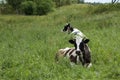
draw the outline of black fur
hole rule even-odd
[[[68,31],[68,30],[72,32],[73,30],[73,26],[72,28],[69,22],[68,24],[64,26],[63,31],[64,32]]]

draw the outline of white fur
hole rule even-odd
[[[77,51],[73,51],[71,55],[73,55],[75,57],[77,55],[76,52]],[[68,54],[65,56],[70,57],[70,55]],[[71,49],[69,52],[72,51]]]
[[[89,68],[92,66],[92,63],[91,63],[86,67]]]
[[[76,36],[80,36],[82,38],[86,37],[85,36],[81,31],[75,28],[72,29],[74,30],[70,33],[73,34]]]
[[[79,57],[78,55],[77,57],[77,63],[79,63],[80,62]]]
[[[91,52],[91,51],[87,44],[86,44],[88,48],[89,51]]]
[[[76,41],[77,47],[77,51],[80,51],[79,46],[82,41],[82,38],[80,36],[76,36]]]
[[[75,50],[71,55],[73,55],[75,57],[77,55]]]

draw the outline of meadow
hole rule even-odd
[[[75,5],[68,6],[64,6],[44,16],[34,16],[12,15],[0,15],[0,80],[88,80],[86,79],[93,80],[119,80],[120,78],[120,10],[113,11],[109,11],[101,13],[94,14],[90,12],[92,9],[89,5],[73,4]],[[61,30],[67,22],[70,22],[72,26],[77,28],[83,32],[90,40],[88,44],[92,52],[91,57],[92,55],[92,62],[93,66],[89,69],[85,68],[80,64],[81,65],[74,65],[74,67],[70,66],[69,61],[70,60],[65,59],[61,59],[59,63],[60,64],[56,64],[54,59],[55,55],[59,48],[72,47],[74,46],[68,43],[68,34],[66,33],[61,32]]]

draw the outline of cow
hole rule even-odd
[[[72,64],[75,63],[73,64],[78,64],[80,61],[82,65],[89,68],[90,67],[92,66],[91,59],[91,53],[90,49],[87,44],[89,41],[89,39],[83,40],[85,39],[79,38],[79,36],[77,37],[75,38],[77,39],[69,40],[69,44],[70,43],[74,45],[74,48],[69,48],[69,47],[61,49],[60,48],[56,54],[55,59],[58,63],[60,57],[68,57],[70,59],[70,63]]]
[[[81,32],[81,31],[76,28],[74,28],[69,24],[71,23],[67,23],[62,30],[64,32],[66,32],[71,35],[72,34],[76,36],[74,37],[79,36],[81,37],[79,38],[83,38],[82,39],[87,37]]]

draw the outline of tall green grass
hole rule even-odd
[[[89,5],[73,5],[69,6],[65,6],[57,9],[56,11],[45,16],[32,16],[4,15],[0,15],[0,80],[84,80],[88,79],[93,80],[108,80],[112,79],[115,80],[119,80],[120,76],[120,67],[119,69],[120,63],[120,42],[119,44],[120,39],[119,34],[120,36],[120,22],[119,24],[120,16],[120,11],[114,11],[106,13],[98,14],[88,14]],[[89,46],[91,48],[92,54],[92,62],[93,66],[89,69],[82,67],[82,65],[75,65],[74,67],[70,66],[69,61],[70,60],[64,59],[62,59],[59,64],[56,64],[54,60],[55,54],[58,50],[58,49],[68,47],[73,47],[73,45],[69,44],[68,41],[68,34],[60,32],[66,22],[70,22],[71,23],[73,27],[75,27],[79,29],[90,39]]]

